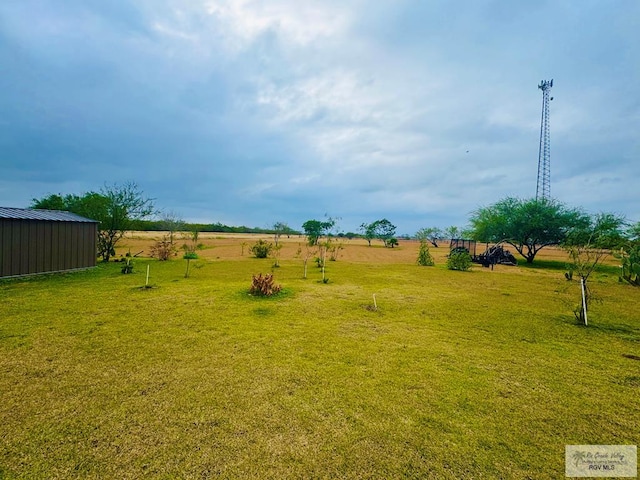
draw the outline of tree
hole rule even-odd
[[[68,211],[84,217],[99,221],[104,216],[104,212],[108,207],[109,199],[102,194],[94,192],[87,192],[81,196],[70,194],[63,196],[59,194],[50,195],[41,199],[33,199],[30,208],[35,209],[57,210]]]
[[[609,213],[600,213],[581,223],[568,234],[563,246],[570,256],[569,273],[566,277],[570,279],[575,275],[580,279],[582,302],[574,310],[574,314],[579,321],[587,325],[587,313],[591,304],[595,297],[588,283],[589,277],[596,268],[611,253],[611,249],[619,247],[625,242],[623,228],[625,224],[625,218]]]
[[[175,238],[175,233],[183,230],[186,228],[186,224],[180,215],[175,212],[171,211],[167,211],[162,213],[159,224],[162,229],[169,232],[168,238],[171,245],[173,246]]]
[[[430,227],[428,228],[423,228],[418,231],[415,236],[420,241],[426,241],[430,242],[435,248],[439,247],[437,242],[443,240],[443,233],[441,229],[436,227]]]
[[[640,221],[628,227],[625,233],[626,238],[626,242],[615,255],[621,262],[620,281],[625,281],[634,286],[640,286]]]
[[[306,279],[307,277],[308,264],[308,260],[312,257],[317,254],[317,249],[312,248],[307,241],[305,245],[305,250],[303,251],[301,247],[299,247],[296,256],[301,256],[303,260],[304,271],[303,278]]]
[[[281,251],[284,245],[280,244],[278,245],[274,245],[272,250],[272,254],[274,261],[273,265],[271,265],[275,268],[280,268],[280,263],[279,265]]]
[[[376,222],[370,223],[372,224],[362,223],[359,228],[359,229],[362,233],[363,237],[367,240],[369,246],[371,246],[371,242],[376,236]]]
[[[394,237],[396,232],[396,226],[391,223],[390,221],[385,218],[377,221],[376,232],[376,236],[383,241],[385,246],[389,246],[393,247],[394,243],[391,243],[391,241]]]
[[[496,243],[505,242],[511,245],[526,259],[527,263],[532,263],[537,253],[544,247],[563,243],[571,230],[578,230],[586,228],[589,223],[589,217],[577,209],[570,209],[555,200],[541,199],[534,199],[524,200],[516,198],[508,197],[488,207],[481,208],[473,212],[470,221],[472,228],[471,232],[474,239],[479,241]]]
[[[122,185],[104,186],[100,192],[87,192],[81,196],[75,195],[50,195],[42,199],[34,199],[30,208],[36,208],[64,210],[98,221],[98,255],[102,257],[103,261],[108,262],[111,256],[115,255],[115,247],[117,243],[131,226],[132,221],[148,217],[154,213],[152,200],[145,197],[134,182],[128,182]]]
[[[583,246],[588,245],[593,248],[608,249],[618,249],[623,246],[628,242],[624,229],[626,225],[626,221],[624,217],[611,213],[598,213],[598,214],[586,217],[567,233],[567,237],[563,243],[566,246]]]
[[[640,286],[640,243],[634,243],[623,248],[615,255],[621,262],[620,281],[625,281],[634,286]]]
[[[102,187],[100,194],[106,199],[103,211],[99,212],[99,217],[94,219],[100,221],[99,243],[102,247],[99,253],[106,263],[115,252],[115,245],[130,227],[132,220],[146,218],[154,213],[153,203],[151,199],[145,198],[134,182],[128,182],[120,186],[116,185]]]
[[[460,238],[461,232],[460,234],[460,229],[456,226],[448,226],[444,231],[444,237],[449,239],[449,240],[453,239]]]
[[[336,222],[335,220],[329,217],[326,221],[313,220],[309,220],[305,222],[302,226],[308,239],[309,246],[317,245],[320,238],[325,235],[335,226]]]
[[[68,204],[66,198],[61,196],[60,194],[50,194],[50,195],[41,199],[32,199],[31,209],[57,210],[62,211],[68,210]]]
[[[182,248],[184,251],[183,259],[187,261],[185,274],[185,278],[189,278],[190,266],[190,261],[199,259],[196,250],[203,248],[202,244],[198,242],[199,236],[199,231],[197,228],[193,228],[190,232],[182,234],[186,241],[182,246]]]
[[[286,223],[282,222],[276,222],[272,227],[274,238],[275,247],[278,247],[280,237],[284,234],[287,234],[293,231]]]
[[[640,243],[640,221],[636,223],[629,226],[626,232],[626,236],[628,240],[632,243]]]
[[[394,237],[396,230],[396,226],[392,224],[388,219],[385,218],[375,221],[369,224],[365,223],[361,224],[360,229],[363,233],[364,238],[366,239],[371,247],[371,240],[375,238],[382,240],[385,246],[389,246],[393,247],[398,242],[392,243],[389,241]]]

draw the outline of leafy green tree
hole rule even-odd
[[[621,261],[620,281],[625,281],[634,286],[640,286],[640,221],[629,226],[625,233],[626,241],[619,251],[615,252],[615,257]]]
[[[384,242],[385,246],[389,246],[393,247],[394,244],[390,242],[394,238],[396,231],[396,226],[391,223],[390,221],[385,218],[377,221],[376,232],[376,236]],[[397,239],[395,243],[397,244]]]
[[[364,237],[367,241],[369,246],[371,246],[371,242],[376,236],[376,227],[377,221],[369,224],[363,222],[358,229],[362,232],[363,239]]]
[[[68,197],[63,197],[59,194],[50,194],[50,195],[41,199],[33,198],[30,207],[32,209],[57,210],[60,211],[64,211],[68,210]]]
[[[325,221],[313,220],[309,220],[305,222],[302,226],[305,233],[307,237],[309,245],[312,246],[317,245],[320,238],[324,235],[328,234],[331,229],[335,226],[336,222],[333,218],[329,218]]]
[[[574,310],[574,314],[579,321],[587,326],[587,311],[595,298],[588,281],[593,272],[610,254],[612,249],[618,248],[624,244],[626,240],[624,236],[624,227],[626,223],[623,217],[609,213],[600,213],[586,219],[584,224],[580,224],[569,233],[563,245],[570,258],[569,268],[570,272],[567,278],[572,278],[575,274],[580,280],[582,301]]]
[[[35,208],[65,210],[98,221],[98,254],[106,263],[115,253],[115,247],[117,243],[131,227],[133,221],[148,217],[154,213],[152,200],[145,197],[134,182],[128,182],[122,185],[104,186],[100,192],[87,192],[81,196],[75,195],[50,195],[42,199],[34,199],[30,208]]]
[[[431,243],[434,247],[438,248],[438,241],[440,241],[444,238],[443,233],[441,229],[436,227],[421,228],[415,235],[418,240],[423,241],[427,241]]]
[[[567,237],[563,243],[566,247],[577,246],[590,246],[591,248],[608,249],[618,249],[626,244],[628,241],[625,234],[626,221],[624,217],[611,213],[599,213],[592,216],[587,216],[575,227],[568,232]]]
[[[633,243],[640,243],[640,221],[636,223],[631,225],[630,225],[625,233],[629,241]]]
[[[152,200],[144,197],[136,184],[132,182],[128,182],[122,185],[103,186],[100,193],[106,200],[101,211],[96,213],[97,217],[92,217],[100,222],[99,243],[102,247],[99,252],[105,262],[109,261],[110,256],[115,255],[115,245],[130,228],[132,220],[149,217],[154,213],[154,209]]]
[[[570,209],[555,200],[539,199],[530,199],[526,200],[508,197],[488,207],[481,208],[473,212],[470,221],[472,229],[472,235],[475,240],[494,243],[505,242],[511,245],[526,259],[527,263],[532,263],[537,253],[544,247],[563,243],[572,230],[578,231],[587,227],[589,223],[589,217],[577,209]]]
[[[69,194],[64,196],[57,194],[50,195],[41,199],[33,199],[30,208],[35,209],[57,210],[68,211],[84,217],[99,221],[103,217],[109,202],[107,197],[100,193],[92,192],[87,192],[81,196],[73,194]]]
[[[460,238],[461,234],[461,230],[456,226],[448,226],[444,231],[444,237],[450,240],[453,239]]]
[[[398,242],[390,243],[391,239],[395,237],[396,227],[390,221],[385,218],[375,221],[369,224],[364,223],[360,225],[360,229],[363,233],[364,238],[366,239],[371,247],[371,240],[375,238],[383,241],[384,245],[393,247]]]

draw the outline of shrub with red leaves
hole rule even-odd
[[[260,274],[258,275],[252,275],[252,284],[249,291],[250,295],[265,296],[270,296],[280,292],[282,287],[274,282],[273,274],[265,274],[264,276]]]

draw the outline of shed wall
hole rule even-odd
[[[0,277],[16,276],[92,267],[96,265],[97,249],[97,228],[95,223],[12,219],[0,219]]]

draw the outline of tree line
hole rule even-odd
[[[609,213],[588,214],[579,208],[572,208],[552,199],[523,199],[508,197],[488,206],[479,208],[471,214],[468,228],[449,227],[445,229],[426,227],[416,232],[415,238],[438,247],[442,240],[463,237],[482,242],[511,244],[527,263],[532,263],[540,250],[550,245],[581,246],[620,251],[628,259],[630,275],[637,279],[640,272],[637,265],[640,252],[640,222],[632,223],[620,215]],[[147,198],[134,182],[128,182],[121,185],[106,185],[99,192],[91,191],[81,195],[69,194],[54,194],[32,201],[30,208],[68,211],[99,221],[98,254],[107,262],[115,253],[115,246],[127,230],[150,230],[175,232],[188,231],[240,233],[257,233],[274,235],[276,246],[281,235],[305,235],[310,245],[316,245],[322,236],[333,237],[364,238],[370,246],[373,240],[380,240],[386,248],[398,245],[395,226],[386,218],[360,224],[359,233],[336,231],[337,220],[331,217],[321,220],[311,219],[303,223],[301,232],[279,221],[269,228],[236,227],[219,223],[197,224],[184,222],[179,215],[171,212],[160,213],[155,210],[152,199]],[[150,221],[155,214],[158,218]]]

